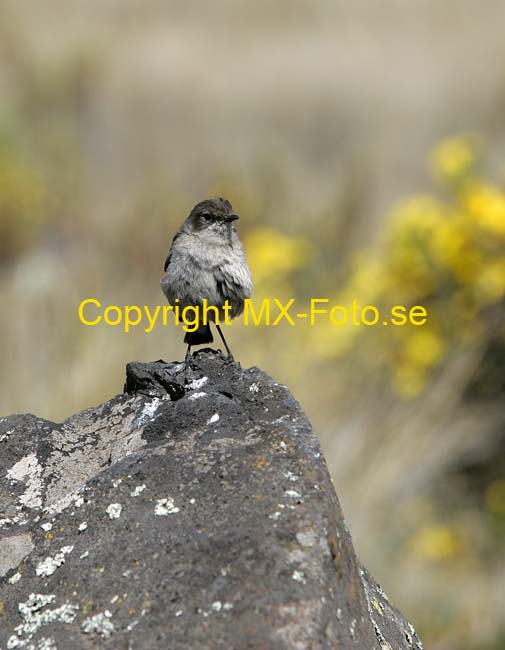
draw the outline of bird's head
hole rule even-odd
[[[193,232],[209,238],[216,238],[229,239],[231,233],[234,228],[234,223],[239,217],[235,214],[229,201],[223,198],[214,198],[205,200],[197,204],[192,210],[186,221],[187,228]]]

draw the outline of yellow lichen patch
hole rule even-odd
[[[83,615],[87,615],[91,610],[93,606],[93,600],[89,600],[85,602],[82,608],[82,611]]]
[[[372,605],[375,610],[382,616],[384,615],[383,612],[382,608],[380,604],[377,599],[378,598],[374,598],[372,602]]]
[[[264,470],[265,469],[271,465],[271,462],[267,459],[263,457],[261,457],[256,461],[255,466],[256,468],[260,470]]]

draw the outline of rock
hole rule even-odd
[[[194,355],[188,367],[161,362],[128,364],[125,393],[57,424],[27,414],[0,419],[0,650],[134,649],[321,650],[329,648],[371,650],[422,648],[418,636],[357,561],[317,438],[300,407],[289,391],[256,368],[245,370],[208,348]]]

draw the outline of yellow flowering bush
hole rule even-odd
[[[245,240],[245,244],[248,254],[248,260],[256,286],[262,289],[267,282],[270,290],[284,283],[291,273],[305,266],[311,253],[311,248],[308,242],[302,237],[290,237],[272,228],[258,227],[248,232]]]
[[[338,297],[342,305],[352,297],[387,309],[392,305],[423,305],[428,311],[427,323],[421,327],[409,326],[390,328],[348,328],[337,333],[340,338],[351,338],[365,355],[368,363],[386,364],[390,370],[393,387],[397,393],[407,397],[414,397],[421,392],[434,372],[457,347],[484,347],[488,339],[504,319],[505,279],[505,188],[480,178],[480,148],[475,138],[463,137],[444,140],[431,156],[436,176],[444,184],[440,195],[424,195],[408,198],[391,211],[377,247],[366,254],[361,253],[354,263],[350,279]],[[341,340],[331,347],[335,357],[348,349]],[[329,344],[329,334],[324,343]]]

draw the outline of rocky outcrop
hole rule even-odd
[[[161,362],[128,364],[125,392],[96,408],[89,409],[57,424],[26,414],[0,419],[0,650],[149,649],[303,650],[308,649],[421,649],[421,643],[411,627],[357,561],[316,435],[291,393],[255,367],[247,370],[208,349],[195,354],[188,367]]]

